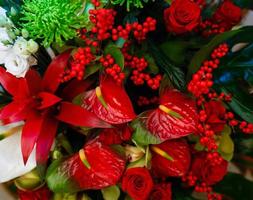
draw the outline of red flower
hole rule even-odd
[[[50,200],[51,194],[51,192],[47,189],[49,188],[43,187],[36,190],[32,191],[26,191],[18,190],[18,195],[20,200]]]
[[[7,123],[25,120],[25,124],[22,131],[22,151],[24,162],[25,164],[36,143],[36,161],[41,164],[45,163],[56,133],[59,121],[63,121],[72,125],[88,127],[94,127],[107,128],[111,126],[104,122],[92,113],[74,104],[62,101],[62,99],[54,94],[58,88],[59,84],[59,76],[64,70],[67,65],[70,53],[67,52],[60,55],[54,59],[45,72],[43,79],[34,71],[30,69],[25,78],[17,78],[5,71],[5,68],[0,68],[0,83],[13,97],[13,101],[7,105],[1,110],[0,119]]]
[[[170,200],[172,199],[171,184],[172,183],[159,183],[161,184],[156,184],[153,188],[150,194],[149,199],[150,200]]]
[[[225,118],[226,110],[222,103],[219,101],[211,101],[206,103],[205,104],[205,109],[207,117],[206,123],[208,123],[211,127],[212,130],[216,132],[220,132],[224,129],[224,125],[226,124]]]
[[[188,170],[190,166],[191,157],[190,150],[188,144],[183,140],[180,139],[176,140],[170,140],[157,145],[153,145],[151,148],[153,152],[152,157],[151,164],[152,162],[152,172],[153,172],[155,176],[163,178],[165,177],[172,176],[174,177],[181,176],[185,175]]]
[[[130,128],[126,125],[123,125],[123,126],[115,128],[108,129],[104,129],[100,132],[98,138],[97,136],[97,140],[101,142],[102,143],[109,145],[116,144],[121,144],[122,142],[130,140],[132,135]]]
[[[101,76],[100,86],[95,89],[88,92],[84,95],[83,102],[83,107],[94,113],[101,119],[111,124],[120,124],[128,122],[133,120],[136,116],[133,109],[131,102],[128,96],[123,87],[123,86],[116,84],[114,80],[109,76]]]
[[[117,184],[123,173],[125,168],[125,160],[123,159],[109,147],[95,140],[93,140],[84,145],[84,147],[79,152],[68,158],[61,161],[57,161],[50,166],[48,170],[46,178],[48,186],[51,190],[55,192],[66,193],[71,193],[83,190],[94,189],[92,190],[97,190]]]
[[[148,130],[162,141],[170,139],[179,138],[197,132],[197,128],[198,118],[195,102],[182,93],[176,90],[166,90],[160,99],[160,104],[159,108],[152,111],[148,112],[146,122]]]
[[[225,0],[216,11],[214,15],[214,19],[216,23],[217,22],[223,27],[227,30],[231,29],[234,25],[238,24],[241,20],[242,15],[242,11],[240,7],[236,6],[233,2],[229,0]]]
[[[219,164],[215,164],[215,165],[208,159],[207,158],[207,153],[197,153],[195,156],[194,161],[193,159],[191,170],[194,176],[195,176],[200,180],[208,185],[213,185],[217,183],[223,179],[227,172],[228,162],[224,160]]]
[[[169,8],[165,9],[164,14],[164,19],[167,31],[170,32],[177,33],[175,34],[180,34],[192,31],[195,27],[199,24],[201,16],[200,17],[201,11],[201,10],[198,4],[191,0],[174,0]]]
[[[153,187],[153,181],[148,170],[145,168],[138,167],[136,168],[131,168],[126,171],[123,177],[122,182],[122,190],[128,193],[129,196],[135,200],[143,200],[148,199],[150,193]]]

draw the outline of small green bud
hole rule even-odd
[[[22,29],[21,32],[23,38],[28,38],[29,37],[29,33],[26,29]]]
[[[38,50],[39,46],[34,40],[30,39],[28,42],[28,47],[27,45],[28,50],[32,53],[36,53]]]
[[[17,188],[24,190],[32,190],[37,188],[43,184],[43,183],[39,175],[37,170],[35,169],[30,172],[16,179],[14,182]]]
[[[20,31],[17,29],[15,29],[14,32],[16,36],[19,35],[20,35]]]
[[[10,30],[8,30],[7,33],[10,38],[14,40],[16,39],[16,36],[14,32]]]
[[[18,14],[17,10],[13,7],[11,7],[10,14],[12,16],[16,16]]]

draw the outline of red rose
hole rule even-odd
[[[219,101],[211,101],[207,103],[206,102],[205,107],[207,118],[206,123],[208,123],[211,127],[212,130],[216,132],[220,132],[224,129],[224,125],[226,124],[225,118],[226,110],[222,103]]]
[[[169,8],[165,9],[164,14],[164,19],[166,26],[167,31],[179,34],[185,33],[191,31],[199,24],[200,20],[201,9],[200,9],[199,5],[191,0],[174,0]]]
[[[229,0],[225,0],[216,11],[214,15],[214,20],[219,23],[223,27],[227,30],[231,29],[232,27],[241,21],[242,13],[241,9],[237,6],[231,1]]]
[[[160,144],[156,145],[153,145],[151,148],[153,153],[151,162],[152,166],[152,172],[153,172],[155,176],[160,177],[162,178],[171,176],[174,177],[179,177],[185,175],[185,174],[188,170],[190,166],[191,157],[190,150],[188,144],[184,140],[178,139],[176,140],[169,140]],[[174,160],[170,160],[166,157],[165,153],[173,159]]]
[[[171,183],[162,183],[160,184],[156,184],[153,188],[150,194],[149,199],[150,200],[171,200],[172,198],[171,187]]]
[[[196,177],[203,182],[204,182],[208,185],[213,185],[217,183],[222,180],[225,175],[226,175],[227,171],[228,162],[224,160],[219,164],[215,164],[215,165],[208,159],[207,158],[207,154],[205,153],[198,153],[194,159],[192,164],[192,168],[191,170]]]
[[[122,190],[128,193],[129,196],[135,200],[143,200],[147,199],[153,187],[153,181],[148,170],[145,168],[138,167],[136,168],[131,168],[126,171],[123,177],[122,182]]]
[[[19,199],[22,200],[49,200],[51,195],[51,192],[47,189],[49,188],[43,187],[36,190],[32,191],[26,191],[18,190]]]

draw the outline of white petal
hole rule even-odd
[[[30,171],[36,167],[35,152],[35,148],[33,151],[28,160],[27,164],[25,165],[24,166],[21,150],[21,131],[18,132],[0,141],[0,183],[5,182],[20,176]]]
[[[0,49],[0,64],[4,64],[7,56],[8,56],[9,52],[10,51],[6,50],[1,51]]]

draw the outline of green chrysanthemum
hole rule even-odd
[[[130,11],[130,7],[133,6],[137,8],[143,8],[143,2],[146,3],[150,0],[111,0],[112,4],[117,5],[118,3],[121,7],[124,3],[125,5],[126,3],[127,11]]]
[[[83,27],[87,27],[89,23],[88,14],[80,13],[82,9],[82,5],[81,1],[77,0],[29,0],[24,0],[24,4],[22,7],[22,14],[24,15],[21,19],[21,25],[29,32],[29,36],[34,39],[41,39],[44,46],[47,47],[54,41],[61,46],[64,44],[64,41],[74,38],[76,35],[76,30]]]

